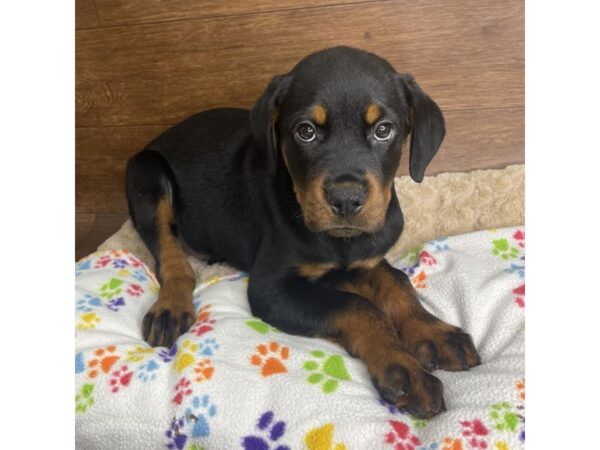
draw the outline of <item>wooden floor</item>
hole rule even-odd
[[[126,217],[124,171],[126,160],[160,132],[192,113],[216,106],[250,107],[274,74],[288,72],[303,55],[325,47],[343,44],[370,50],[388,59],[400,71],[410,72],[443,109],[449,132],[441,150],[429,168],[428,173],[504,167],[524,160],[524,7],[522,0],[425,0],[418,2],[399,0],[272,0],[224,2],[205,0],[76,0],[76,257],[86,255],[119,227]],[[406,160],[398,173],[407,174]]]

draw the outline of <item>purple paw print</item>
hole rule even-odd
[[[177,353],[177,344],[173,344],[173,345],[169,350],[163,349],[159,350],[158,355],[158,356],[162,361],[166,363],[172,361],[175,356]]]
[[[125,302],[123,297],[120,297],[113,299],[108,303],[107,308],[113,311],[118,311],[120,306],[124,306]]]
[[[381,398],[378,399],[379,403],[387,409],[390,414],[404,414],[404,411],[399,409],[395,406],[387,402]]]
[[[277,445],[277,441],[285,434],[285,423],[281,421],[273,423],[274,415],[273,411],[268,411],[260,416],[257,424],[257,428],[262,436],[249,435],[243,438],[242,443],[244,450],[291,450],[287,445]],[[275,447],[270,447],[272,443]]]
[[[171,423],[170,427],[165,433],[165,435],[168,439],[167,444],[167,448],[172,450],[174,449],[181,450],[184,448],[187,441],[187,435],[182,432],[183,427],[184,429],[185,421],[183,417],[178,419],[174,418]]]
[[[116,269],[120,269],[125,267],[129,265],[129,264],[126,260],[122,259],[114,259],[113,262],[113,267]]]

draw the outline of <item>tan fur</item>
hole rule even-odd
[[[337,265],[332,263],[308,263],[300,265],[295,270],[303,277],[311,279],[315,279],[319,278],[324,275],[328,272],[337,267]]]
[[[352,262],[348,268],[351,269],[372,269],[378,265],[381,261],[383,259],[383,255],[381,255]]]
[[[390,260],[403,256],[412,248],[428,240],[441,236],[445,236],[498,227],[520,225],[524,224],[524,165],[514,165],[500,170],[479,170],[467,173],[446,173],[434,176],[426,176],[421,184],[416,183],[407,176],[395,178],[395,187],[405,219],[405,226],[401,237],[387,255]],[[130,219],[119,230],[98,247],[98,251],[127,249],[151,267],[155,266],[153,258],[139,237]],[[236,273],[235,269],[225,264],[210,264],[190,255],[188,259],[198,278],[208,279],[213,276]]]
[[[370,104],[369,104],[365,112],[364,116],[365,122],[369,125],[373,125],[381,116],[381,110],[379,106],[373,103],[372,103]]]
[[[322,105],[315,105],[312,109],[312,118],[314,122],[318,125],[322,126],[326,124],[327,118],[327,109]]]

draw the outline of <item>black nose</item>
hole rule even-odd
[[[343,217],[353,216],[359,213],[363,206],[366,198],[366,191],[362,186],[356,185],[342,185],[338,186],[333,186],[328,189],[326,193],[327,200],[334,214]]]

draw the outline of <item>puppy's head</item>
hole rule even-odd
[[[445,131],[443,115],[437,105],[421,89],[410,75],[397,73],[387,61],[371,53],[346,47],[337,47],[311,54],[298,63],[289,74],[275,76],[251,112],[251,124],[257,144],[265,151],[274,171],[279,154],[292,180],[297,200],[300,205],[306,227],[313,232],[324,232],[337,237],[349,237],[377,231],[383,227],[391,196],[393,180],[399,164],[402,146],[407,136],[411,134],[410,155],[410,175],[417,183],[422,181],[425,169],[441,145]]]

